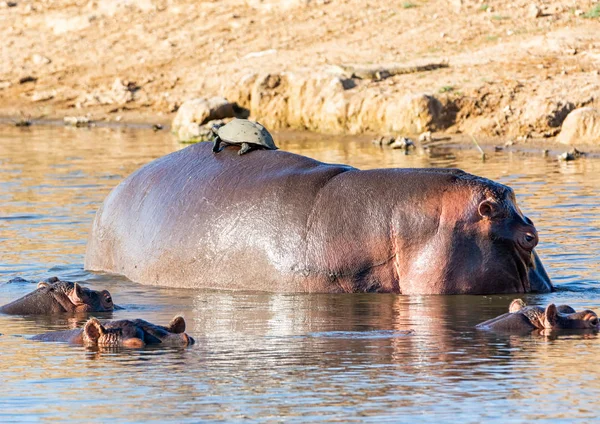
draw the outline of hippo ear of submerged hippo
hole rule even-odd
[[[186,324],[184,318],[180,316],[177,316],[172,319],[167,328],[169,332],[176,333],[174,334],[179,334],[184,333],[186,328]]]
[[[553,329],[558,327],[558,312],[557,308],[555,304],[550,304],[545,308],[544,314],[543,325],[544,329]]]
[[[84,327],[84,333],[88,341],[92,344],[98,344],[98,340],[106,333],[106,329],[104,327],[99,321],[99,320],[95,318],[90,318],[86,323]]]

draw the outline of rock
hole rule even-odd
[[[424,143],[432,142],[433,140],[431,131],[428,131],[421,133],[418,138],[419,142]]]
[[[424,94],[413,94],[404,96],[395,101],[389,101],[385,110],[385,123],[388,131],[412,134],[416,134],[437,129],[440,123],[443,107],[439,100],[430,95]]]
[[[574,110],[568,114],[562,125],[561,131],[558,136],[558,141],[564,144],[576,144],[580,143],[595,144],[600,144],[600,109],[589,107],[585,107]]]
[[[88,126],[91,124],[91,120],[88,117],[84,116],[68,116],[63,118],[64,123],[71,126],[80,127]]]
[[[572,161],[578,159],[583,156],[585,156],[585,153],[580,151],[575,148],[574,148],[569,151],[564,153],[557,156],[558,161]]]
[[[523,112],[522,121],[527,130],[534,130],[539,133],[549,132],[560,127],[567,116],[576,107],[573,103],[565,99],[550,99],[543,97],[533,98],[528,104],[526,108]]]
[[[9,81],[0,81],[0,90],[2,90],[10,87],[13,84]]]
[[[194,99],[184,102],[179,108],[172,124],[172,130],[180,141],[196,141],[205,140],[213,136],[206,132],[211,129],[202,127],[210,121],[234,117],[234,104],[221,97],[214,97],[209,99],[201,98]]]
[[[534,19],[542,16],[542,12],[540,8],[535,4],[530,4],[530,5],[527,10],[527,13],[530,18]]]
[[[56,93],[54,90],[50,90],[52,91],[34,92],[31,98],[31,101],[34,102],[46,101],[51,99],[55,97]]]
[[[124,82],[118,77],[113,83],[111,90],[112,97],[117,104],[124,104],[133,101],[134,97],[134,93],[139,87],[136,86],[135,83],[129,82]]]
[[[86,28],[90,26],[90,21],[93,20],[86,16],[62,17],[58,17],[51,15],[46,17],[46,25],[53,30],[54,34],[57,35],[63,34],[68,32],[79,31]]]
[[[39,54],[34,54],[32,57],[32,62],[36,65],[43,65],[51,63],[51,60],[48,58]]]
[[[411,139],[404,137],[397,137],[389,146],[393,149],[402,149],[406,151],[407,151],[414,148],[415,147],[414,143]]]

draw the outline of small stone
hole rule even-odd
[[[32,103],[33,102],[37,102],[46,101],[52,99],[56,95],[56,91],[45,91],[43,92],[34,92],[31,98]]]
[[[91,123],[91,121],[88,117],[84,116],[68,116],[63,118],[63,120],[66,125],[74,126],[76,127],[80,127],[89,126]]]
[[[398,137],[389,146],[393,149],[402,149],[406,151],[410,149],[415,147],[413,141],[408,138],[404,137]]]
[[[531,4],[528,8],[528,16],[533,19],[537,18],[542,16],[542,12],[540,8],[535,4]]]
[[[584,10],[578,9],[574,12],[575,16],[581,16],[585,14]]]
[[[378,137],[377,137],[372,140],[372,144],[380,146],[384,143],[383,142],[384,137],[382,136]]]
[[[509,147],[515,144],[515,141],[513,140],[509,140],[505,142],[504,145],[505,148]]]
[[[34,54],[32,57],[32,62],[37,65],[45,65],[51,63],[51,60],[48,58],[39,54]]]
[[[159,124],[154,124],[153,123],[152,128],[155,132],[163,129],[163,125]]]
[[[422,143],[432,142],[433,140],[431,131],[427,131],[420,134],[418,140]]]
[[[13,84],[9,81],[1,81],[0,84],[0,90],[2,90],[10,87]]]
[[[496,152],[499,152],[504,150],[504,147],[500,146],[495,146],[494,148]]]

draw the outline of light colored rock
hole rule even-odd
[[[221,97],[214,97],[209,99],[203,98],[192,99],[183,103],[179,108],[172,124],[172,130],[180,141],[189,141],[201,139],[205,139],[206,133],[206,129],[202,127],[210,121],[234,117],[234,104]]]
[[[534,3],[533,3],[528,7],[527,12],[528,16],[533,19],[537,18],[542,16],[542,12],[540,8]]]
[[[89,27],[90,23],[90,18],[86,16],[64,17],[52,15],[46,17],[46,25],[53,30],[54,34],[58,35],[70,32],[79,31]]]
[[[80,127],[88,126],[92,123],[91,122],[90,118],[85,116],[68,116],[63,118],[64,123],[71,126]]]
[[[523,125],[527,127],[523,129],[534,130],[537,132],[544,132],[559,128],[567,116],[576,107],[573,103],[565,99],[539,97],[531,99],[523,112],[522,119]]]
[[[411,94],[389,101],[385,107],[385,124],[388,131],[412,134],[418,134],[427,131],[436,129],[441,118],[442,110],[442,104],[435,97],[425,94]]]
[[[43,65],[51,63],[51,60],[48,58],[42,55],[38,54],[33,54],[32,57],[32,62],[36,65]]]
[[[46,101],[51,99],[55,97],[56,93],[56,91],[52,90],[50,91],[34,92],[31,98],[31,101],[34,102]]]
[[[557,138],[560,143],[567,144],[600,144],[600,109],[589,107],[585,107],[574,110],[568,114],[562,125],[561,131]]]
[[[120,78],[116,78],[111,88],[111,93],[115,103],[120,104],[124,104],[133,101],[134,97],[133,92],[130,87],[128,83],[124,83]]]
[[[13,84],[9,81],[0,81],[0,90],[2,90],[10,87]]]

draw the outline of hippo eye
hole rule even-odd
[[[106,295],[105,300],[107,303],[112,303],[112,299],[111,296],[107,296]]]
[[[527,241],[528,243],[532,242],[535,238],[532,234],[528,233],[525,236],[526,243]]]

